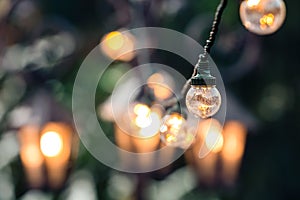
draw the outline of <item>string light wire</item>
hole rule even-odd
[[[204,47],[204,51],[203,53],[199,55],[199,58],[195,66],[191,77],[187,80],[182,89],[180,95],[179,99],[176,99],[176,97],[173,98],[163,104],[166,107],[172,106],[174,105],[184,97],[186,93],[189,88],[191,81],[191,80],[197,73],[200,66],[201,61],[209,59],[208,58],[208,54],[210,54],[210,51],[215,42],[216,36],[218,32],[220,23],[222,18],[222,15],[227,5],[227,0],[221,0],[216,10],[210,32],[209,37],[206,41],[206,43]]]

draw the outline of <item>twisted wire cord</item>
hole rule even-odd
[[[210,33],[208,40],[206,40],[206,43],[204,47],[204,53],[199,55],[199,58],[194,68],[193,74],[192,75],[190,79],[186,82],[181,91],[181,95],[184,96],[184,95],[188,89],[188,87],[191,81],[191,78],[195,76],[197,73],[197,69],[199,66],[201,59],[207,59],[208,55],[210,52],[211,47],[214,45],[215,39],[219,29],[218,28],[220,24],[222,16],[227,4],[227,0],[221,0],[219,4],[215,13],[214,19],[212,25]]]
[[[221,21],[222,15],[224,11],[227,4],[227,0],[221,0],[219,4],[215,13],[214,20],[211,29],[210,34],[208,40],[206,40],[206,43],[204,47],[204,56],[208,56],[206,55],[210,53],[210,50],[213,45],[215,41],[216,36],[219,29],[219,25]]]
[[[210,32],[209,37],[206,41],[206,43],[204,47],[204,53],[199,55],[199,58],[194,68],[193,73],[190,79],[187,80],[182,89],[180,95],[179,99],[177,101],[176,97],[175,97],[164,103],[164,106],[171,106],[175,104],[183,98],[189,88],[190,83],[193,76],[194,77],[197,73],[197,69],[199,66],[201,59],[208,59],[208,55],[210,52],[212,46],[214,45],[217,33],[218,33],[219,27],[221,21],[222,15],[227,5],[227,1],[229,0],[221,0],[216,10]]]

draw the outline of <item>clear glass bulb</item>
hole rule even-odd
[[[189,111],[190,112],[197,117],[206,118],[210,117],[217,113],[221,105],[221,96],[216,86],[204,86],[192,85],[188,92],[186,96],[186,105]]]
[[[163,122],[161,127],[160,128],[161,140],[168,146],[179,147],[185,149],[189,147],[193,141],[194,139],[194,135],[192,127],[188,127],[186,121],[186,120],[181,114],[177,113],[171,113],[170,115],[166,115],[163,119]]]
[[[240,17],[243,24],[248,31],[261,35],[265,35],[273,33],[277,31],[282,25],[285,19],[286,13],[286,9],[285,4],[283,0],[246,0],[241,3],[240,8]]]

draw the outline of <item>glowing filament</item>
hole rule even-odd
[[[162,133],[168,131],[172,133],[173,134],[177,134],[181,128],[182,125],[185,120],[184,119],[180,114],[174,113],[166,120],[166,122],[161,126],[160,130]]]
[[[271,26],[274,22],[274,15],[270,13],[266,15],[264,15],[264,16],[260,18],[260,24],[263,26],[268,25],[266,26]]]
[[[167,144],[168,143],[176,142],[176,137],[175,136],[171,134],[167,134],[166,137]]]

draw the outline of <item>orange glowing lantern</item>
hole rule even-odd
[[[127,117],[122,117],[122,124],[115,124],[115,140],[117,145],[122,149],[130,152],[137,153],[149,153],[154,151],[159,148],[160,140],[159,130],[161,123],[161,118],[162,112],[161,108],[155,105],[151,107],[143,103],[138,102],[133,104],[131,110],[132,114]],[[147,156],[143,157],[141,156],[139,160],[129,160],[129,158],[125,158],[126,155],[120,152],[120,160],[123,166],[137,166],[141,168],[146,167],[153,164],[154,160],[153,156]]]
[[[240,166],[240,164],[244,151],[245,144],[246,138],[246,133],[247,131],[245,126],[241,123],[237,121],[228,121],[225,125],[223,133],[224,135],[224,145],[221,153],[222,165],[222,178],[223,182],[227,185],[233,185],[237,176],[238,171]]]
[[[227,121],[223,129],[219,122],[214,119],[209,119],[200,122],[198,128],[198,134],[195,142],[192,147],[192,149],[187,151],[185,155],[187,162],[191,164],[200,178],[200,184],[208,186],[215,186],[219,181],[228,186],[234,185],[237,176],[244,150],[247,129],[241,122],[235,121]]]
[[[114,128],[115,136],[115,141],[118,147],[125,151],[132,152],[133,148],[131,138],[133,137],[129,135],[116,124],[115,124]],[[128,168],[136,161],[130,160],[130,158],[126,157],[125,154],[120,153],[119,156],[120,161],[121,165],[125,168]]]
[[[222,127],[220,123],[215,119],[211,118],[199,122],[196,140],[193,145],[190,151],[185,155],[188,162],[192,164],[196,172],[200,178],[200,183],[205,185],[210,186],[214,185],[216,180],[216,169],[218,161],[218,155],[222,148],[223,144]]]
[[[24,126],[19,130],[18,135],[18,136],[20,143],[20,157],[24,167],[28,182],[31,187],[36,188],[40,187],[43,185],[44,179],[42,168],[44,160],[39,147],[39,127],[34,125],[26,125],[28,126]]]
[[[45,125],[41,132],[40,143],[40,147],[41,151],[45,158],[45,162],[48,174],[49,183],[52,188],[59,188],[65,179],[67,165],[69,161],[71,152],[72,136],[73,131],[71,127],[66,124],[62,123],[58,123],[50,122]]]

